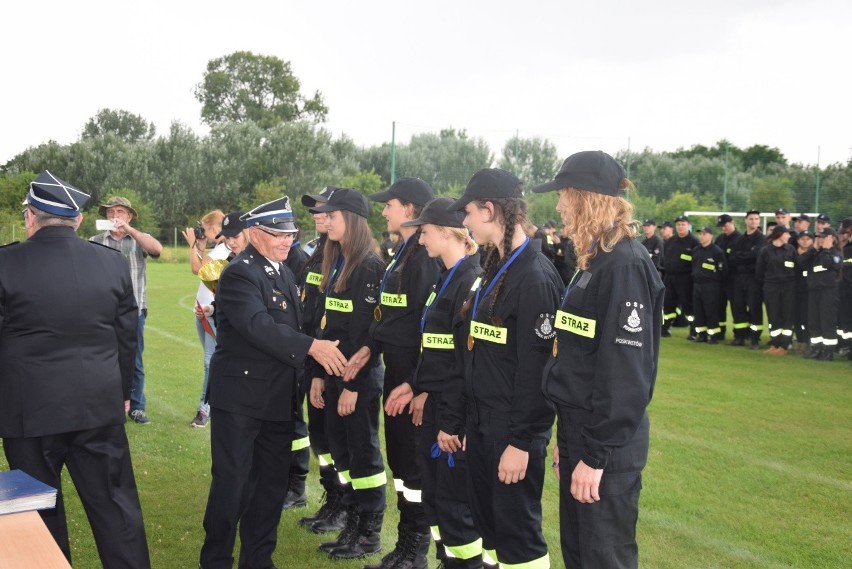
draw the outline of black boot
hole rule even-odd
[[[303,517],[298,521],[299,525],[306,526],[310,526],[322,519],[326,519],[329,515],[337,506],[336,502],[340,500],[342,494],[338,493],[333,493],[325,491],[321,499],[322,502],[320,508],[312,515]]]
[[[706,332],[699,332],[695,341],[697,343],[707,343],[708,341],[708,337]]]
[[[323,552],[330,553],[337,548],[344,546],[353,540],[357,540],[359,528],[359,518],[357,506],[352,505],[344,511],[346,516],[345,525],[334,541],[324,542],[318,546],[318,550]]]
[[[811,344],[808,350],[802,357],[805,359],[818,359],[821,354],[821,348],[816,344]]]
[[[412,532],[409,539],[403,556],[393,569],[428,569],[427,555],[430,542],[430,533],[416,533]]]
[[[817,360],[818,361],[830,362],[833,361],[834,351],[833,347],[824,347],[821,352]]]
[[[383,512],[354,514],[350,511],[349,516],[354,515],[358,517],[358,526],[356,534],[340,545],[332,549],[329,554],[332,559],[354,559],[363,557],[369,554],[380,552],[381,546],[381,530],[383,518]]]
[[[391,569],[395,568],[398,562],[403,556],[407,546],[407,542],[411,533],[407,526],[400,523],[397,527],[398,537],[394,549],[383,557],[378,564],[369,564],[364,566],[364,569]]]
[[[345,494],[341,491],[330,494],[327,499],[327,503],[329,507],[324,517],[318,519],[314,522],[310,523],[308,527],[315,533],[322,534],[341,530],[346,526],[349,511],[346,507],[343,500]]]
[[[661,333],[661,337],[671,337],[671,321],[669,320],[664,323],[662,327]]]
[[[745,339],[741,337],[736,337],[727,345],[734,346],[744,346],[745,344]]]
[[[289,488],[282,507],[283,510],[306,507],[307,503],[306,486],[306,475],[302,475],[298,476],[291,476],[289,479]]]

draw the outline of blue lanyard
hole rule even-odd
[[[430,452],[432,458],[436,459],[440,457],[442,453],[439,446],[436,441],[432,446]],[[448,466],[454,469],[455,463],[454,457],[452,452],[448,452],[447,454]]]
[[[575,281],[580,273],[580,269],[576,269],[565,290],[560,303],[560,307],[565,302],[571,289],[575,285]]]
[[[326,288],[325,293],[326,299],[329,295],[329,292],[333,289],[334,283],[335,285],[337,279],[345,264],[345,259],[342,255],[338,255],[338,257],[335,262],[332,272],[329,278],[329,282]]]
[[[440,298],[448,285],[457,269],[460,265],[468,256],[464,256],[456,262],[450,271],[437,294],[430,304],[428,304],[424,307],[424,311],[421,320],[420,333],[422,334],[425,328],[425,324],[428,312],[433,304]],[[435,287],[440,280],[440,275],[436,282]]]
[[[384,291],[385,283],[388,277],[393,271],[398,260],[408,244],[408,243],[411,238],[410,236],[397,251],[394,255],[383,276],[380,287],[379,296],[380,300]]]
[[[530,241],[529,237],[527,237],[524,242],[512,255],[508,260],[498,271],[491,280],[482,297],[487,297],[501,276],[516,259],[529,243]],[[481,286],[477,288],[473,308],[471,319],[475,318],[480,298]]]

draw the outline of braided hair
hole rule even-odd
[[[409,244],[399,261],[400,266],[396,294],[398,295],[402,293],[402,284],[406,270],[408,265],[407,261],[423,246],[419,244],[419,238],[421,231],[421,226],[417,226],[415,233],[408,240]],[[422,212],[424,206],[408,202],[400,198],[397,198],[403,206],[411,205],[412,209],[412,219],[418,218]]]

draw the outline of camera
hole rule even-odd
[[[206,239],[205,230],[199,220],[194,228],[194,233],[196,240]]]

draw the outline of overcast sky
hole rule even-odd
[[[585,149],[667,151],[696,144],[711,145],[724,138],[743,148],[757,143],[777,147],[792,162],[823,165],[852,159],[852,3],[847,0],[776,1],[766,0],[720,0],[700,3],[680,0],[620,1],[615,2],[467,0],[419,2],[389,1],[172,1],[120,2],[13,0],[3,6],[0,36],[0,165],[24,149],[52,139],[64,144],[76,141],[85,122],[102,108],[129,110],[156,124],[158,134],[166,134],[172,121],[180,121],[202,135],[206,133],[193,92],[209,60],[243,49],[289,61],[306,94],[320,89],[330,110],[326,127],[336,136],[345,133],[364,147],[390,140],[393,120],[397,123],[397,142],[406,143],[412,134],[453,127],[485,139],[498,156],[506,140],[515,134],[544,137],[555,143],[561,157]]]

